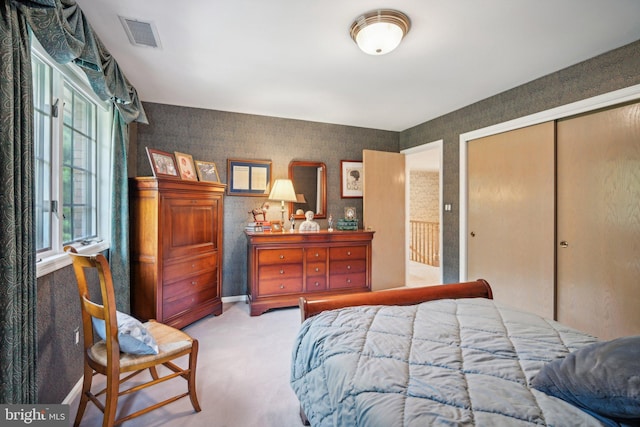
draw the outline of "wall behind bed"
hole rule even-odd
[[[464,133],[592,97],[634,85],[640,84],[640,40],[504,92],[403,131],[400,134],[400,151],[436,140],[443,140],[443,203],[452,203],[452,210],[443,212],[443,244],[442,265],[445,282],[457,282],[459,278],[459,180],[460,176],[459,153],[459,135]]]

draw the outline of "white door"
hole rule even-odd
[[[363,225],[365,229],[371,229],[375,232],[372,244],[372,290],[377,290],[405,286],[405,264],[406,260],[405,237],[405,161],[404,154],[369,150],[363,150]]]

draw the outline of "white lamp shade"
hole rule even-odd
[[[356,42],[360,49],[364,52],[371,55],[382,55],[393,51],[400,43],[404,34],[399,26],[389,23],[381,22],[369,25],[359,31],[356,37]]]
[[[269,200],[288,202],[296,202],[297,200],[296,194],[293,185],[292,181],[288,179],[277,179],[275,182],[269,195]]]

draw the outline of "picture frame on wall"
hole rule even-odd
[[[267,160],[228,159],[227,170],[227,194],[235,196],[248,196],[263,197],[268,195],[271,188],[271,181],[272,177],[271,170],[272,162]]]
[[[162,151],[147,147],[145,147],[152,171],[154,177],[159,178],[174,178],[179,179],[180,177],[175,158],[172,153]]]
[[[220,182],[218,170],[214,162],[209,162],[196,160],[195,165],[198,177],[199,180],[205,182]]]
[[[341,167],[340,171],[341,177],[341,198],[363,198],[363,161],[341,160]]]
[[[193,159],[191,155],[189,154],[178,152],[174,152],[180,176],[183,180],[198,181],[198,179]]]

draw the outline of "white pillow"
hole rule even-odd
[[[159,350],[156,341],[141,322],[129,315],[116,311],[118,327],[118,338],[121,352],[133,354],[158,354]],[[95,331],[102,340],[106,339],[105,323],[102,319],[98,319],[94,317],[92,321]]]

